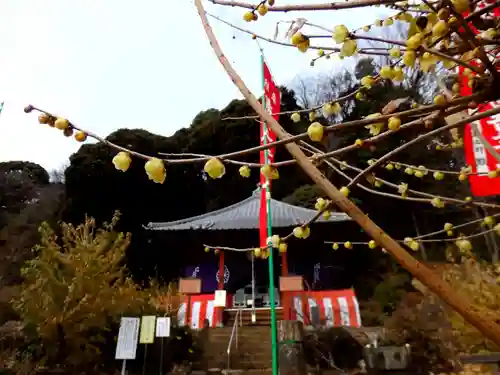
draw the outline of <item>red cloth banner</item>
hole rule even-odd
[[[354,290],[350,289],[344,290],[335,290],[313,291],[293,292],[293,304],[291,320],[300,320],[306,325],[312,325],[312,307],[318,307],[320,321],[327,326],[334,327],[346,326],[351,327],[361,327],[361,318],[358,301],[355,294]]]
[[[327,326],[336,327],[344,326],[353,327],[359,327],[362,325],[358,301],[354,290],[350,289],[344,290],[335,290],[313,291],[292,292],[293,303],[292,310],[292,319],[296,319],[301,321],[306,325],[311,325],[312,311],[312,307],[318,307],[320,320]],[[187,298],[182,302],[177,313],[179,326],[184,326],[189,322],[190,327],[195,330],[202,329],[207,319],[210,327],[217,327],[217,320],[214,305],[214,294],[200,294],[189,297],[190,306],[187,310]],[[234,295],[228,294],[226,303],[227,309],[232,309],[233,303]],[[189,317],[186,316],[189,311]]]
[[[269,114],[280,112],[281,102],[281,94],[273,79],[267,64],[263,61],[264,87],[264,93],[265,107]],[[261,190],[259,223],[260,241],[260,246],[264,248],[267,244],[267,218],[268,214],[267,210],[266,189],[262,188]],[[265,123],[261,121],[260,126],[260,145],[271,143],[276,141],[276,136],[272,131]],[[273,163],[275,154],[275,147],[268,149],[268,163]],[[265,152],[264,150],[260,152],[260,163],[265,164]],[[265,177],[261,172],[260,179],[261,187],[265,187],[266,181]],[[273,116],[277,121],[280,115],[273,115]],[[270,185],[270,181],[266,182]]]
[[[193,295],[188,298],[186,296],[181,304],[177,313],[178,323],[181,326],[185,326],[188,321],[190,327],[195,330],[202,329],[206,320],[208,320],[208,327],[217,327],[217,319],[216,308],[214,305],[215,293],[203,294]],[[228,293],[226,296],[226,307],[231,308],[233,301],[233,295]],[[187,305],[189,299],[190,303],[190,307],[188,312]],[[185,315],[189,312],[189,317]]]
[[[494,157],[487,151],[478,138],[473,136],[471,125],[467,124],[464,129],[464,147],[466,163],[471,166],[474,174],[469,176],[472,194],[475,196],[491,196],[500,194],[500,177],[490,178],[488,172],[499,169],[500,165]],[[500,113],[493,116],[481,119],[475,123],[478,129],[489,143],[497,150],[500,151]],[[461,86],[461,96],[468,96],[472,94],[472,90],[467,83],[469,79],[464,73],[465,68],[459,65],[459,74]],[[478,113],[486,111],[500,106],[500,101],[495,101],[478,106]],[[493,11],[483,16],[485,17],[500,17],[500,8],[495,8]],[[491,1],[482,1],[476,5],[476,9],[481,9],[493,2]],[[471,29],[477,34],[480,32],[470,24]],[[470,64],[477,64],[477,61],[471,61]],[[500,57],[498,52],[496,58]],[[489,57],[493,60],[493,56]]]

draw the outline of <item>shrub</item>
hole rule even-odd
[[[414,365],[421,368],[428,367],[435,372],[456,369],[460,367],[457,360],[459,354],[470,354],[499,350],[496,346],[454,311],[439,301],[436,296],[426,290],[420,283],[415,283],[423,294],[413,293],[409,294],[386,323],[387,326],[400,332],[399,337],[394,337],[395,341],[411,343],[413,350]],[[447,255],[448,263],[436,266],[436,271],[440,273],[443,279],[450,283],[452,287],[465,295],[483,315],[498,322],[498,311],[500,307],[500,265],[488,263],[477,259],[470,251],[461,251],[457,248],[447,248]]]
[[[407,343],[411,345],[411,373],[448,372],[457,368],[457,359],[458,351],[456,345],[456,337],[448,320],[445,311],[440,303],[428,297],[423,296],[418,293],[408,293],[391,317],[386,320],[385,326],[388,330],[387,341],[383,344],[403,345]]]
[[[500,309],[500,263],[494,264],[479,260],[473,255],[471,251],[463,251],[459,252],[457,248],[456,253],[449,253],[447,257],[455,262],[442,268],[442,276],[446,281],[450,283],[455,290],[460,290],[483,316],[494,321],[498,324],[500,321],[498,313]],[[468,353],[474,353],[492,351],[497,351],[500,349],[486,338],[476,329],[468,323],[459,315],[450,309],[446,311],[454,330],[460,333],[458,342],[461,352]]]
[[[94,220],[88,219],[82,224],[78,226],[62,223],[60,237],[45,223],[40,228],[41,242],[34,250],[36,257],[26,263],[22,271],[24,279],[19,296],[13,303],[24,324],[24,330],[28,340],[25,347],[21,349],[25,358],[28,353],[30,357],[47,366],[80,367],[115,365],[114,352],[120,316],[140,316],[145,314],[164,315],[175,313],[179,304],[175,289],[171,285],[167,288],[162,288],[154,281],[147,287],[141,288],[133,282],[124,265],[125,252],[130,242],[130,234],[116,233],[114,229],[119,215],[115,215],[110,223],[106,224],[101,228],[96,228]],[[191,342],[188,346],[192,347],[192,335],[186,335]],[[185,358],[176,358],[181,361]]]

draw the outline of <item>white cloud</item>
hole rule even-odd
[[[5,107],[0,117],[0,161],[18,159],[34,161],[49,169],[54,169],[66,162],[69,155],[77,150],[79,145],[54,130],[38,124],[35,115],[25,115],[23,107],[30,103],[71,119],[74,123],[103,136],[121,127],[140,127],[159,134],[170,135],[177,130],[188,125],[198,112],[211,107],[222,108],[232,99],[240,95],[221,67],[210,47],[192,2],[176,0],[148,0],[141,2],[129,0],[44,0],[3,1],[0,20],[0,101],[5,101]],[[257,44],[250,37],[211,20],[224,51],[236,69],[256,94],[260,94],[261,77]],[[281,84],[286,83],[299,73],[310,70],[309,62],[314,52],[302,54],[293,49],[264,43],[263,47],[276,81]],[[276,20],[293,19],[297,14],[270,13],[258,22],[249,25],[242,21],[243,10],[222,7],[208,4],[207,10],[244,28],[251,28],[258,34],[272,36]],[[332,28],[335,24],[344,23],[349,27],[357,27],[373,21],[375,15],[384,11],[373,7],[372,11],[360,10],[322,12],[318,15],[306,14],[310,21]],[[320,64],[314,69],[332,69],[333,61]]]

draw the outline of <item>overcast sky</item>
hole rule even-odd
[[[40,164],[48,170],[59,168],[80,145],[59,132],[37,123],[36,116],[23,113],[24,105],[32,104],[67,118],[84,128],[104,136],[119,128],[141,128],[167,136],[186,126],[199,111],[211,108],[223,108],[231,100],[241,95],[226,75],[209,46],[192,0],[0,0],[0,102],[5,101],[5,107],[0,116],[0,160],[29,160]],[[255,94],[259,95],[261,84],[258,47],[250,37],[215,21],[210,20],[226,55]],[[277,84],[287,84],[297,75],[339,68],[340,61],[329,60],[310,68],[309,63],[315,52],[301,53],[294,49],[263,43],[264,51]],[[352,28],[367,25],[388,12],[380,8],[366,10],[330,11],[318,15],[299,13],[310,21],[331,28],[340,23]],[[272,37],[277,20],[293,20],[298,13],[270,13],[256,23],[248,24],[242,20],[243,10],[206,4],[207,11],[256,33]],[[306,3],[312,0],[289,1],[286,3]]]

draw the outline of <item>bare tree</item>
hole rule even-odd
[[[65,181],[65,171],[69,165],[69,163],[62,164],[59,168],[51,170],[49,173],[49,175],[51,183],[59,184],[63,184]]]

